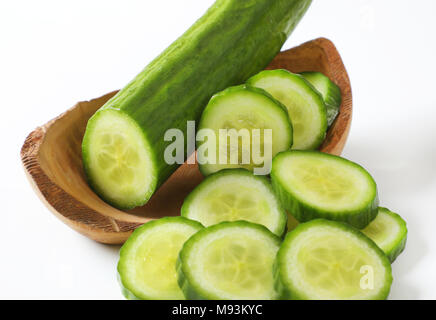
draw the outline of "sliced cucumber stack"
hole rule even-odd
[[[273,160],[271,176],[273,187],[285,208],[299,221],[303,222],[318,218],[322,218],[346,222],[355,227],[362,229],[368,225],[376,216],[378,211],[378,199],[376,183],[369,173],[359,165],[343,158],[315,151],[289,151],[278,154]]]
[[[318,148],[324,140],[327,129],[327,116],[325,103],[319,92],[307,81],[300,75],[292,73],[286,70],[279,69],[277,70],[269,70],[261,72],[248,80],[247,84],[264,89],[287,107],[294,131],[293,136],[294,140],[293,145],[293,149],[304,150],[314,150]]]
[[[184,299],[184,296],[177,283],[176,270],[176,263],[179,252],[186,240],[199,230],[203,228],[200,223],[181,217],[167,217],[147,223],[135,230],[121,249],[118,267],[118,277],[124,296],[129,299],[159,300],[164,299],[170,300],[177,299]]]
[[[271,157],[282,151],[289,149],[292,145],[292,127],[285,107],[266,92],[257,88],[242,85],[229,88],[213,96],[202,115],[198,130],[209,129],[214,133],[216,139],[208,138],[198,144],[197,156],[201,172],[206,175],[228,168],[244,168],[252,171],[255,167],[271,167]],[[272,134],[272,141],[264,140],[265,129],[270,129]],[[228,135],[220,135],[221,129],[228,129]],[[271,150],[269,157],[262,153],[266,150]],[[253,158],[255,148],[259,157]],[[265,161],[258,159],[263,154]],[[216,151],[214,155],[210,155],[212,151]],[[236,142],[233,146],[231,140]]]
[[[293,231],[288,233],[278,253],[275,265],[275,271],[276,287],[280,293],[281,298],[286,299],[321,300],[332,299],[337,300],[386,299],[389,293],[392,281],[391,265],[388,259],[381,249],[371,240],[359,231],[346,224],[322,219],[317,219],[300,225]]]
[[[392,263],[400,255],[405,248],[407,239],[407,226],[405,221],[398,214],[391,211],[389,209],[380,207],[378,210],[378,214],[374,221],[371,222],[362,232],[370,238],[383,250]]]
[[[225,222],[203,229],[190,238],[184,245],[180,253],[177,265],[179,284],[187,299],[237,300],[276,299],[277,294],[274,288],[274,284],[272,268],[280,243],[280,239],[263,226],[243,221]]]
[[[272,232],[281,237],[285,231],[286,225],[287,217],[285,212],[275,195],[268,179],[262,176],[256,176],[252,173],[244,169],[227,169],[214,174],[208,177],[188,195],[183,204],[181,211],[181,215],[187,218],[201,222],[206,227],[226,221],[232,221],[243,220],[264,225]]]
[[[327,116],[328,126],[331,126],[334,121],[339,113],[340,106],[342,101],[341,92],[340,88],[332,81],[328,77],[323,74],[319,72],[305,72],[300,74],[313,85],[321,94],[324,100],[327,110]]]

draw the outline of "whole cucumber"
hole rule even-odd
[[[102,199],[119,208],[127,209],[145,204],[154,192],[177,168],[179,164],[168,164],[164,159],[164,152],[170,142],[164,140],[165,132],[171,128],[179,129],[186,133],[187,121],[197,121],[212,95],[230,86],[242,83],[266,67],[279,51],[310,5],[312,0],[218,0],[192,27],[153,61],[134,79],[111,99],[89,120],[82,145],[84,166],[90,185]]]

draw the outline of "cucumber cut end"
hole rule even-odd
[[[277,285],[285,299],[299,299],[322,300],[328,299],[341,300],[386,299],[389,293],[392,280],[391,268],[389,260],[376,244],[359,231],[343,223],[318,219],[300,225],[293,231],[288,234],[278,253],[275,271]]]
[[[181,210],[181,215],[187,218],[201,222],[206,227],[226,221],[232,221],[243,220],[264,225],[272,232],[281,237],[285,230],[287,217],[285,212],[275,195],[267,178],[255,175],[247,170],[243,169],[225,169],[208,177],[186,198]]]
[[[154,191],[157,183],[156,170],[154,166],[155,160],[152,155],[149,143],[137,123],[124,113],[110,109],[105,109],[96,113],[89,121],[82,145],[84,168],[91,186],[103,200],[118,208],[128,209],[145,204],[149,199]]]
[[[183,289],[188,299],[241,300],[276,299],[277,295],[274,289],[272,266],[280,244],[280,239],[263,226],[243,221],[225,222],[202,230],[189,239],[185,244],[180,254],[178,267],[179,273],[179,283]]]
[[[198,222],[188,220],[182,217],[167,217],[147,223],[136,230],[123,246],[120,252],[120,259],[118,265],[118,277],[124,295],[129,299],[151,300],[152,299],[166,299],[170,300],[177,299],[184,299],[183,293],[178,286],[176,272],[176,263],[179,252],[186,240],[195,233],[203,228]]]

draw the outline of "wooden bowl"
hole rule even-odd
[[[183,164],[154,195],[145,206],[126,211],[119,210],[105,203],[91,190],[86,181],[82,165],[81,144],[87,122],[94,112],[117,92],[112,92],[99,98],[79,103],[61,115],[30,133],[21,149],[21,157],[26,172],[33,187],[47,207],[61,220],[75,230],[86,236],[99,242],[111,244],[121,244],[127,239],[133,230],[145,222],[165,216],[178,216],[184,198],[193,188],[201,182],[202,177],[196,165]],[[352,99],[350,81],[340,56],[332,42],[324,38],[320,38],[280,53],[270,64],[269,69],[284,68],[296,73],[306,71],[319,71],[330,77],[341,89],[343,98],[339,116],[329,131],[320,151],[338,155],[341,154],[350,129],[352,110]]]

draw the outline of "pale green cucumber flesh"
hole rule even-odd
[[[402,253],[405,248],[407,239],[407,227],[406,223],[398,214],[393,212],[388,209],[380,207],[378,210],[378,215],[362,232],[370,238],[383,250],[392,263]]]
[[[90,121],[83,141],[82,148],[84,163],[84,168],[91,186],[103,200],[119,208],[127,209],[142,205],[150,198],[157,184],[157,172],[154,157],[149,143],[143,132],[134,120],[123,113],[113,110],[98,111],[93,117],[100,121]]]
[[[367,226],[377,216],[378,200],[377,187],[375,181],[367,171],[357,164],[343,158],[315,151],[290,151],[281,153],[274,158],[272,167],[271,178],[274,189],[285,208],[299,221],[303,222],[318,218],[322,218],[346,222],[355,227],[361,229]]]
[[[184,245],[179,257],[177,265],[179,284],[187,299],[234,300],[268,300],[277,298],[277,294],[274,289],[274,282],[272,269],[274,260],[280,245],[280,239],[263,226],[243,221],[225,222],[204,229],[192,236]]]
[[[199,133],[207,129],[213,133],[213,138],[207,138],[198,143],[197,157],[201,171],[205,176],[224,169],[235,168],[243,168],[251,171],[257,168],[270,167],[272,158],[279,152],[290,149],[292,142],[292,127],[285,107],[263,90],[245,85],[231,87],[213,96],[203,113],[199,126]],[[272,136],[270,142],[264,138],[268,129],[271,130]],[[229,130],[227,141],[220,133],[223,129]],[[215,149],[214,157],[209,153]],[[235,144],[230,142],[233,135]],[[260,155],[260,159],[255,159],[256,154]],[[272,151],[268,158],[268,150]],[[201,150],[209,150],[204,152]]]
[[[324,140],[327,129],[327,116],[325,103],[317,90],[301,76],[282,69],[278,70],[269,70],[261,72],[248,80],[248,84],[264,89],[287,107],[290,119],[294,128],[293,135],[294,140],[293,149],[302,150],[314,150],[318,148]]]
[[[278,253],[274,268],[276,287],[282,299],[321,300],[364,300],[387,299],[392,281],[392,274],[390,262],[385,255],[374,242],[359,231],[344,223],[318,219],[300,225],[287,235]]]
[[[88,124],[86,138],[83,148],[83,159],[91,185],[100,196],[114,206],[124,209],[143,204],[149,199],[151,195],[177,168],[180,163],[167,163],[164,158],[165,149],[174,141],[164,141],[164,136],[168,129],[178,129],[185,133],[188,121],[198,121],[205,106],[212,95],[230,86],[243,83],[251,76],[264,69],[277,54],[282,46],[310,5],[311,0],[263,0],[251,1],[229,0],[218,0],[193,26],[151,63],[134,79],[103,106],[99,112],[118,111],[120,117],[126,117],[132,120],[142,131],[149,146],[139,146],[138,153],[149,155],[140,159],[148,162],[143,165],[142,172],[135,170],[135,175],[147,176],[145,183],[134,191],[135,197],[120,191],[118,186],[113,186],[105,176],[100,177],[101,170],[96,169],[95,165],[87,163],[92,156],[97,157],[100,152],[89,139],[103,134],[88,132],[108,125],[99,123],[107,120],[103,115],[92,117]],[[125,132],[118,129],[117,133],[128,136],[131,132],[130,126]],[[131,145],[142,144],[134,140]],[[136,187],[136,182],[130,185]],[[144,194],[139,195],[140,189]],[[115,157],[116,153],[109,156]]]
[[[147,223],[135,230],[120,250],[120,259],[118,263],[118,277],[124,296],[129,299],[150,300],[167,300],[184,299],[183,293],[178,286],[176,272],[176,263],[179,252],[186,240],[198,231],[203,228],[200,223],[186,219],[182,217],[167,217]]]
[[[342,102],[341,91],[339,87],[325,75],[319,72],[304,72],[300,74],[313,85],[321,94],[323,98],[326,105],[327,111],[327,116],[328,126],[330,127],[338,115],[339,113],[341,102]]]
[[[187,218],[198,221],[206,227],[226,221],[233,221],[244,220],[263,225],[278,236],[282,236],[286,227],[287,216],[280,203],[274,193],[270,182],[266,177],[256,176],[250,172],[244,169],[226,169],[207,177],[203,182],[192,191],[184,201],[181,211],[181,215]]]

